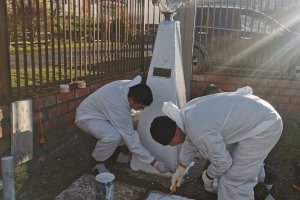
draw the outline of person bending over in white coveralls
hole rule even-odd
[[[98,139],[98,141],[92,154],[93,158],[97,161],[105,161],[112,155],[118,146],[124,142],[125,144],[131,152],[137,154],[140,161],[154,166],[160,173],[168,172],[169,168],[162,162],[156,161],[147,149],[144,148],[140,141],[138,133],[134,130],[132,120],[131,109],[142,110],[151,104],[153,100],[151,89],[145,84],[141,84],[141,76],[138,76],[132,80],[120,80],[109,83],[100,88],[83,100],[76,110],[75,124],[83,131],[92,135]]]
[[[280,138],[283,128],[282,119],[275,109],[267,102],[258,97],[251,94],[253,89],[247,87],[237,92],[224,92],[197,98],[190,101],[180,110],[171,102],[165,102],[162,109],[163,113],[167,115],[156,117],[152,122],[150,130],[153,139],[163,145],[169,145],[173,146],[183,143],[180,153],[180,164],[172,177],[172,181],[171,189],[176,183],[178,188],[183,178],[186,166],[190,164],[195,154],[199,151],[211,162],[208,168],[203,172],[202,177],[205,189],[209,191],[213,191],[213,182],[217,180],[218,184],[217,192],[219,200],[250,200],[254,199],[254,194],[253,187],[257,184],[258,174],[265,159]],[[228,145],[234,146],[230,151],[225,147]]]

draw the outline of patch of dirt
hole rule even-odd
[[[27,169],[23,166],[16,170],[18,175],[16,179],[17,185],[17,199],[24,200],[48,200],[52,199],[68,187],[77,179],[85,173],[90,173],[95,164],[90,157],[96,140],[87,139],[84,133],[78,131],[78,137],[72,146],[65,149],[64,152],[50,160],[45,161],[33,170]],[[293,122],[284,122],[284,132],[279,142],[266,160],[266,164],[278,171],[278,176],[271,194],[277,199],[282,200],[291,200],[300,199],[300,193],[293,190],[291,186],[295,181],[295,161],[300,160],[300,129],[297,123]],[[148,174],[141,172],[132,171],[129,165],[116,163],[115,161],[118,151],[108,160],[103,164],[115,175],[118,182],[145,189],[145,195],[139,199],[144,199],[152,191],[157,191],[169,193],[170,182],[170,178],[156,175]],[[191,168],[191,172],[189,176],[185,181],[182,186],[177,189],[176,195],[184,196],[188,198],[207,200],[217,200],[217,195],[204,191],[201,175],[198,171]]]

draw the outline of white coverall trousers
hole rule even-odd
[[[82,130],[98,139],[98,140],[94,149],[92,153],[93,158],[97,161],[104,161],[106,160],[113,154],[117,147],[123,143],[123,139],[122,139],[121,135],[116,128],[112,126],[110,122],[106,120],[94,119],[90,119],[86,120],[83,120],[75,123]]]
[[[282,131],[282,122],[283,121],[279,120],[267,129],[263,132],[252,138],[247,139],[236,144],[236,146],[231,155],[233,160],[231,168],[223,175],[219,178],[218,189],[218,200],[254,200],[254,193],[253,189],[257,182],[257,178],[261,167],[265,159],[271,150],[275,145],[279,139],[281,135]]]

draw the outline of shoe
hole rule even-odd
[[[271,188],[277,178],[278,175],[276,174],[278,174],[277,171],[269,166],[265,166],[264,169],[265,167],[265,177],[264,184],[270,188],[271,190],[270,186]]]
[[[261,183],[258,183],[254,188],[254,194],[255,200],[265,200],[266,198],[269,194],[269,192],[266,187],[265,184]]]
[[[95,176],[100,173],[106,172],[110,172],[105,166],[103,163],[98,163],[100,164],[96,164],[92,170],[92,174]]]

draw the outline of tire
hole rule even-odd
[[[192,72],[195,73],[199,73],[208,71],[210,66],[210,61],[208,53],[206,49],[203,45],[196,44],[194,45],[193,54],[193,59]]]

